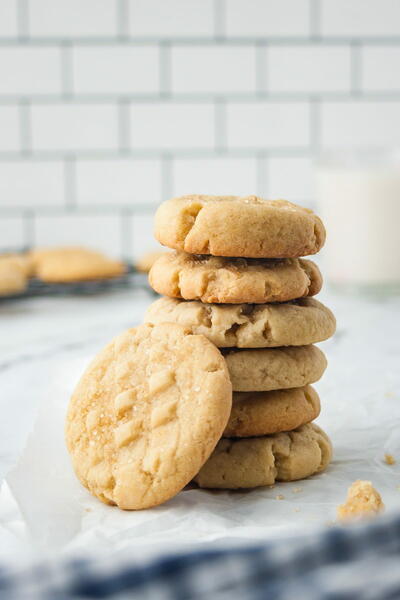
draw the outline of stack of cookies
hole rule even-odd
[[[194,480],[202,487],[235,489],[255,487],[304,478],[325,469],[331,458],[331,444],[326,434],[312,422],[320,413],[320,399],[311,385],[321,377],[327,365],[325,355],[314,344],[330,337],[335,332],[335,318],[329,309],[313,298],[321,289],[322,278],[318,268],[312,261],[301,258],[318,252],[325,242],[325,229],[319,218],[311,211],[285,201],[266,201],[254,196],[245,197],[184,196],[163,203],[156,214],[155,235],[160,243],[174,250],[158,258],[150,271],[149,280],[154,290],[164,296],[150,306],[145,321],[151,324],[174,323],[182,325],[193,334],[203,334],[220,349],[225,358],[233,388],[232,410],[222,438]]]
[[[331,459],[331,444],[325,433],[312,422],[321,410],[318,395],[310,385],[321,376],[327,364],[324,355],[313,344],[331,336],[336,324],[332,313],[313,297],[323,284],[317,266],[299,257],[317,252],[324,243],[325,232],[321,221],[311,212],[284,201],[265,201],[255,198],[185,196],[162,204],[156,218],[156,238],[174,250],[158,259],[150,271],[152,288],[166,295],[152,304],[147,313],[147,323],[120,334],[99,352],[84,372],[71,398],[66,421],[66,439],[75,472],[84,486],[101,501],[127,509],[145,509],[170,500],[193,479],[203,488],[252,488],[307,477],[324,469]]]

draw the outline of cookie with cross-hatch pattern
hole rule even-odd
[[[212,452],[221,436],[229,418],[232,398],[231,386],[225,361],[217,348],[202,335],[194,335],[184,327],[174,324],[164,324],[157,326],[141,325],[118,336],[96,356],[83,375],[71,398],[66,422],[66,439],[75,472],[82,483],[94,495],[104,502],[125,509],[142,509],[160,504],[176,495],[196,474]]]

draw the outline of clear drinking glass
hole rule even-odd
[[[323,251],[324,271],[328,282],[337,288],[348,290],[355,290],[383,295],[400,293],[400,151],[354,150],[340,150],[327,154],[318,161],[316,173],[317,210],[325,224],[327,231],[327,241]]]

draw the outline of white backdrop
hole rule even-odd
[[[161,199],[181,193],[253,193],[313,204],[312,163],[319,150],[333,146],[397,145],[400,137],[400,1],[390,0],[0,0],[0,248],[33,244],[84,243],[127,256],[139,254],[151,244],[151,215]]]

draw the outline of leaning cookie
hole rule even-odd
[[[317,294],[322,287],[322,276],[317,266],[311,261],[303,259],[253,259],[216,257],[204,255],[193,255],[182,252],[169,252],[160,257],[153,265],[149,274],[149,283],[155,291],[170,297],[192,300],[199,300],[204,303],[257,303],[280,302]]]
[[[218,349],[203,336],[195,335],[179,325],[165,324],[157,326],[141,325],[118,336],[98,354],[84,373],[71,398],[66,422],[66,440],[76,475],[87,489],[105,503],[117,505],[124,509],[142,509],[160,504],[176,495],[196,474],[214,449],[224,430],[231,410],[231,386],[225,362]]]
[[[322,471],[328,466],[332,456],[332,448],[330,440],[324,431],[314,424],[306,424],[294,431],[262,437],[246,439],[221,439],[212,455],[194,479],[199,486],[205,488],[235,489],[242,488],[254,488],[273,484],[277,481],[293,481],[305,478]]]
[[[293,430],[316,419],[320,412],[320,401],[317,393],[310,385],[300,388],[262,392],[234,392],[233,397],[232,409],[229,421],[223,435],[227,437],[251,437],[260,436]]]
[[[203,334],[219,347],[259,348],[285,346],[301,346],[316,343],[327,339],[335,332],[336,324],[335,317],[327,307],[313,298],[305,298],[280,304],[248,304],[230,305],[206,304],[196,301],[186,301],[163,297],[151,304],[145,315],[145,322],[152,323],[175,322],[190,328],[193,333]]]
[[[243,392],[278,390],[292,388],[297,388],[317,381],[322,377],[327,365],[327,361],[323,352],[317,347],[313,345],[300,346],[273,348],[243,349],[228,349],[223,352],[228,368],[234,391]]]
[[[182,250],[194,254],[209,254],[217,256],[263,258],[294,258],[317,253],[325,243],[325,229],[321,221],[312,211],[283,200],[264,200],[256,196],[241,197],[222,196],[189,195],[165,201],[157,211],[155,219],[155,237],[162,244],[173,249]]]

